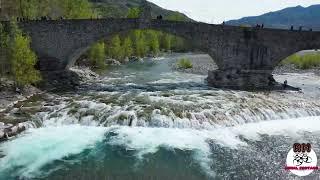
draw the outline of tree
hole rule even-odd
[[[37,17],[39,12],[44,9],[38,9],[38,4],[42,3],[35,0],[19,0],[19,7],[20,15],[23,17],[33,18]]]
[[[139,57],[143,57],[147,54],[148,50],[148,46],[145,38],[145,34],[140,30],[134,30],[132,34],[134,43],[135,51],[135,55]]]
[[[121,46],[121,40],[119,35],[115,35],[111,40],[109,47],[109,55],[113,58],[119,60],[123,58],[123,52]]]
[[[171,49],[174,51],[179,52],[185,51],[189,48],[190,48],[189,44],[185,41],[186,40],[178,36],[173,36],[171,42],[171,47],[172,45]]]
[[[164,34],[163,41],[163,48],[167,51],[171,50],[171,46],[172,36],[168,34]]]
[[[4,30],[4,26],[0,23],[0,56],[0,75],[3,75],[7,73],[9,68],[8,57],[8,53],[9,41],[9,34]]]
[[[88,18],[94,15],[91,5],[87,0],[59,0],[59,2],[62,7],[62,8],[64,11],[63,15],[67,18],[74,19]]]
[[[0,20],[8,20],[13,17],[17,16],[19,13],[19,5],[18,7],[19,0],[2,0],[0,6],[1,6],[0,15]]]
[[[127,15],[127,18],[138,18],[139,17],[141,13],[141,9],[137,7],[133,7],[135,8],[130,8]]]
[[[159,52],[160,50],[159,48],[160,44],[159,46],[158,32],[156,31],[150,30],[146,32],[148,33],[148,38],[150,45],[150,50],[153,55],[157,55]]]
[[[12,44],[10,48],[11,53],[10,51],[11,58],[10,56],[11,68],[12,74],[18,86],[23,86],[28,84],[32,84],[36,83],[41,80],[40,72],[35,69],[34,67],[37,61],[37,58],[34,52],[31,50],[30,45],[30,38],[26,36],[23,36],[22,33],[16,30],[17,33],[14,36]]]
[[[124,56],[127,57],[128,57],[132,56],[133,52],[133,48],[132,39],[131,41],[130,37],[126,37],[124,40],[123,45]]]
[[[103,68],[105,64],[104,61],[106,57],[105,47],[105,43],[103,42],[99,42],[95,44],[89,49],[89,59],[91,63],[92,66],[99,68]]]

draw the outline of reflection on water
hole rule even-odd
[[[169,57],[159,60],[149,60],[144,63],[138,63],[109,70],[101,79],[84,83],[77,92],[43,97],[25,109],[34,125],[41,128],[30,129],[19,137],[0,145],[0,154],[5,155],[0,160],[0,178],[9,179],[127,179],[245,179],[278,179],[292,179],[296,177],[283,170],[286,155],[294,142],[311,142],[314,150],[319,153],[320,117],[320,102],[315,98],[318,94],[310,87],[316,87],[315,81],[304,80],[305,88],[301,87],[307,93],[291,92],[249,92],[213,89],[204,83],[205,76],[171,71]],[[297,74],[292,76],[280,75],[274,78],[287,79],[298,84],[301,83]],[[18,109],[13,109],[8,114],[13,116]],[[314,173],[311,177],[316,178],[320,175]]]

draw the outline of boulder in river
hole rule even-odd
[[[122,64],[118,61],[114,59],[106,59],[106,64],[116,66],[118,66]]]
[[[132,56],[129,58],[129,62],[143,62],[143,59],[135,56]]]
[[[15,125],[14,126],[9,124],[4,125],[3,128],[0,128],[0,142],[3,141],[9,140],[7,139],[14,136],[15,136],[19,134],[27,129],[27,127],[25,123],[19,123]]]

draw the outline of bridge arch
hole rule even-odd
[[[299,51],[298,51],[291,54],[287,57],[286,57],[278,63],[276,67],[278,67],[290,65],[294,66],[294,68],[303,69],[315,68],[320,65],[320,50],[316,49],[307,49]],[[289,68],[290,69],[281,69],[285,71],[283,72],[289,72],[293,70]],[[275,68],[276,71],[273,71],[277,73],[278,72],[277,70],[279,69]]]
[[[185,44],[185,48],[190,48],[186,50],[189,52],[196,51],[196,52],[207,53],[205,52],[204,52],[189,39],[176,35],[166,32],[158,30],[152,29],[126,29],[128,30],[118,31],[120,32],[111,33],[107,36],[104,36],[98,37],[86,45],[77,49],[76,48],[72,54],[71,53],[68,59],[69,59],[67,66],[67,68],[68,68],[75,64],[76,61],[84,54],[96,43],[103,40],[103,41],[107,41],[106,42],[107,47],[109,42],[115,35],[119,35],[121,39],[122,42],[124,37],[129,37],[132,35],[133,31],[138,30],[142,30],[142,33],[146,33],[143,35],[145,35],[148,33],[144,30],[152,30],[156,32],[157,33],[164,33],[168,35],[174,36],[178,38],[181,38]],[[160,38],[159,41],[159,45],[163,44],[162,43]],[[172,45],[173,47],[171,48],[175,48],[174,44]],[[134,45],[134,40],[133,43]]]
[[[68,68],[68,64],[72,62],[92,44],[105,37],[109,37],[113,34],[130,30],[139,29],[152,29],[157,30],[182,37],[192,42],[195,47],[210,55],[215,61],[219,69],[218,71],[209,74],[209,84],[219,87],[241,87],[242,82],[250,82],[250,86],[262,85],[266,83],[273,70],[278,64],[283,59],[294,53],[304,49],[320,49],[320,32],[308,31],[296,31],[273,29],[265,29],[250,27],[241,27],[222,25],[214,25],[196,22],[180,22],[151,19],[88,19],[84,20],[69,20],[47,21],[32,21],[20,22],[19,25],[25,32],[29,34],[32,40],[31,47],[39,57],[49,57],[58,61],[55,66],[57,71]]]
[[[72,20],[50,21],[31,21],[27,23],[22,22],[20,25],[32,38],[32,47],[40,58],[46,60],[45,58],[55,59],[61,61],[59,67],[69,68],[72,63],[93,44],[98,41],[107,37],[110,37],[115,34],[127,32],[131,30],[137,30],[152,29],[181,37],[187,41],[192,43],[193,47],[205,53],[208,53],[215,61],[219,66],[223,61],[221,56],[214,49],[209,47],[213,43],[209,41],[214,37],[219,37],[214,35],[210,36],[210,27],[203,23],[179,22],[160,20],[152,20],[149,22],[143,22],[139,19],[117,19],[112,18],[108,19],[86,20]]]

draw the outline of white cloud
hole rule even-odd
[[[315,4],[320,4],[320,0],[148,0],[164,8],[179,11],[184,13],[195,20],[212,23],[220,23],[223,21],[234,19],[238,19],[242,17],[260,15],[268,12],[273,11],[279,10],[287,7],[291,7],[300,5],[303,6],[309,6]]]

